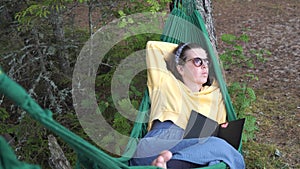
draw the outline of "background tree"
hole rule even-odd
[[[213,11],[212,5],[212,1],[210,0],[194,0],[196,5],[196,7],[199,12],[204,20],[209,36],[210,39],[213,47],[216,49],[217,44],[217,40],[215,30],[213,16],[213,14],[212,9]],[[172,10],[176,2],[180,2],[180,0],[172,0],[172,1],[170,4],[170,11]]]

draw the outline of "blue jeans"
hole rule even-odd
[[[157,158],[159,153],[164,150],[170,150],[173,155],[171,160],[177,160],[186,161],[194,164],[203,165],[208,165],[217,163],[223,160],[231,169],[241,169],[245,168],[245,165],[243,157],[239,152],[224,140],[216,137],[199,138],[187,139],[183,139],[184,130],[176,125],[169,121],[163,122],[156,121],[153,125],[152,129],[148,132],[144,138],[140,140],[136,151],[134,157],[130,160],[131,165],[139,166],[146,165],[151,165],[152,161]]]

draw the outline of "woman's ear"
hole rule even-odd
[[[184,73],[183,69],[183,66],[182,65],[177,65],[176,67],[178,72],[182,77]]]

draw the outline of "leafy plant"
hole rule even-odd
[[[251,49],[250,51],[245,50],[247,44],[250,40],[249,36],[245,34],[238,36],[230,34],[223,34],[221,37],[222,42],[224,42],[226,48],[224,52],[220,54],[220,59],[222,62],[225,70],[230,68],[234,66],[244,67],[247,68],[254,68],[255,66],[254,62],[257,61],[261,62],[265,62],[266,61],[264,57],[266,55],[270,55],[270,51],[262,49],[260,50]]]
[[[12,124],[7,125],[7,121],[8,121],[10,116],[8,111],[4,108],[0,107],[0,122],[1,120],[0,127],[0,134],[9,133],[13,133],[13,130],[15,129]]]
[[[256,96],[254,91],[253,89],[248,87],[245,83],[242,84],[237,82],[233,82],[228,88],[230,94],[233,101],[233,105],[237,114],[238,118],[246,118],[246,120],[242,140],[245,142],[254,138],[255,137],[254,132],[258,129],[256,125],[256,119],[255,117],[251,115],[246,113],[246,112],[254,101],[256,100]]]
[[[266,62],[265,56],[271,53],[267,50],[262,49],[258,50],[253,49],[247,50],[247,44],[250,40],[249,36],[245,34],[238,36],[230,34],[222,34],[221,39],[224,44],[225,48],[224,52],[220,54],[220,59],[222,63],[225,70],[229,70],[234,67],[241,67],[247,69],[255,68],[255,62]],[[254,138],[255,136],[255,131],[258,129],[256,125],[256,118],[252,115],[247,112],[251,106],[251,104],[255,102],[256,98],[255,91],[250,87],[246,84],[254,80],[258,80],[258,78],[255,74],[251,73],[245,73],[242,78],[243,78],[243,83],[238,82],[234,82],[228,85],[228,89],[232,99],[234,108],[237,114],[238,118],[246,118],[245,128],[244,126],[243,141],[246,142]]]

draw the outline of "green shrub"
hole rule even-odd
[[[224,52],[220,54],[220,59],[222,63],[225,70],[229,70],[233,69],[237,67],[245,69],[250,69],[255,68],[255,63],[260,62],[266,62],[265,56],[270,54],[270,52],[264,49],[258,50],[253,49],[247,50],[247,45],[250,40],[249,36],[245,34],[238,36],[230,34],[222,34],[221,39],[224,44],[225,48]],[[246,118],[246,122],[244,128],[243,141],[246,142],[255,138],[255,131],[258,129],[256,125],[256,118],[250,113],[248,113],[252,103],[254,103],[256,99],[255,91],[247,85],[252,81],[259,80],[253,73],[246,73],[242,75],[241,82],[233,82],[228,85],[228,90],[232,100],[235,111],[237,114],[238,118]]]

